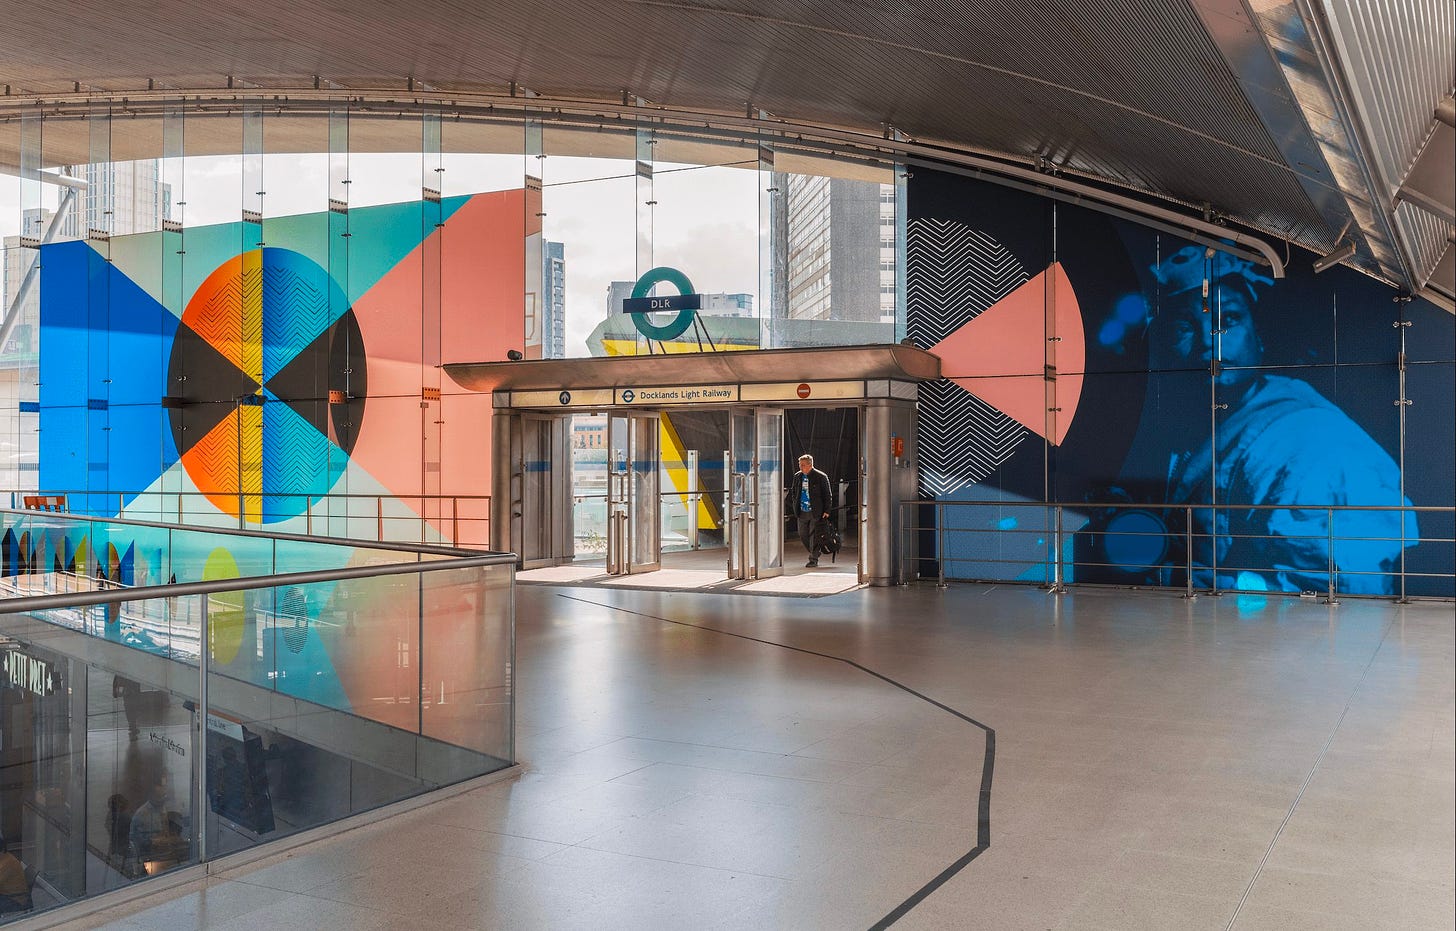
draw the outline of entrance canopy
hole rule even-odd
[[[941,360],[933,354],[909,345],[869,346],[611,357],[585,359],[446,364],[444,369],[456,383],[470,390],[495,392],[497,408],[641,406],[754,402],[815,402],[897,396],[892,383],[933,381],[941,376]]]

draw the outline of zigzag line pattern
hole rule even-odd
[[[197,308],[194,319],[191,323],[192,328],[234,365],[242,368],[242,336],[236,331],[241,315],[241,287],[230,283],[215,292],[208,300]]]
[[[950,495],[964,486],[978,482],[993,474],[1014,451],[1029,432],[1026,428],[952,382],[944,380],[922,386],[920,397],[921,415],[920,449],[924,467],[921,473],[922,491],[936,497]]]
[[[910,220],[907,225],[907,335],[921,346],[932,347],[1028,281],[1030,277],[1014,256],[995,239],[958,221],[929,218]],[[921,492],[936,497],[945,496],[991,475],[1015,450],[1029,430],[949,380],[921,386],[919,443],[922,457]]]
[[[311,281],[291,269],[264,266],[263,275],[263,318],[264,376],[269,378],[281,371],[296,355],[307,347],[327,326],[328,301],[326,292]]]
[[[237,488],[238,469],[237,460],[236,423],[229,418],[224,420],[195,445],[189,454],[200,466],[199,472],[207,483],[201,490],[205,492],[225,492]]]
[[[907,226],[907,335],[922,346],[933,346],[1029,280],[1030,276],[1013,255],[993,238],[958,221],[931,219],[911,219]]]
[[[263,309],[263,279],[261,257],[253,260],[250,255],[244,257],[244,271],[242,277],[242,307],[240,322],[242,352],[241,359],[243,371],[261,384],[264,380],[262,367]]]
[[[299,495],[322,494],[328,489],[326,484],[321,487],[322,477],[331,475],[328,460],[330,442],[287,404],[272,403],[264,406],[263,442],[266,446],[262,463],[262,489],[270,499]],[[282,510],[287,500],[270,500],[264,504]]]

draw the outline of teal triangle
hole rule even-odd
[[[420,244],[437,226],[446,222],[474,195],[444,197],[440,203],[420,201],[356,208],[349,212],[346,292],[350,306]],[[190,296],[219,265],[242,253],[255,249],[260,238],[269,246],[290,250],[307,256],[340,280],[345,277],[342,269],[331,268],[328,241],[330,225],[327,212],[266,219],[263,227],[239,222],[187,228],[180,242],[185,244],[184,293]]]
[[[470,199],[469,195],[444,198],[439,204],[423,201],[350,209],[349,214],[348,282],[343,282],[350,307],[403,259],[418,247],[426,236],[434,232],[436,223],[443,224]]]

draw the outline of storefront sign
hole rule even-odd
[[[739,385],[703,385],[699,386],[673,386],[657,387],[649,386],[624,388],[617,391],[618,404],[641,406],[729,403],[739,401]]]
[[[51,695],[56,689],[56,676],[51,664],[23,653],[12,651],[6,654],[4,660],[4,670],[11,686],[39,696]]]

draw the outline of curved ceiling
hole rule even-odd
[[[74,0],[64,10],[31,2],[10,5],[0,40],[0,79],[13,101],[79,95],[92,99],[147,88],[231,88],[528,93],[556,98],[623,99],[744,116],[747,111],[998,155],[1174,201],[1325,252],[1339,245],[1342,228],[1359,249],[1352,262],[1385,279],[1419,288],[1429,276],[1395,227],[1393,191],[1372,166],[1386,139],[1423,141],[1432,131],[1436,104],[1452,85],[1453,17],[1449,0],[1370,0],[1431,15],[1392,20],[1428,46],[1398,89],[1408,105],[1393,128],[1350,100],[1358,95],[1335,51],[1359,30],[1320,11],[1355,4],[1349,0],[1194,0],[915,0],[894,2],[803,0],[619,0],[409,4],[376,0],[252,0],[243,8],[177,0],[136,4]]]

